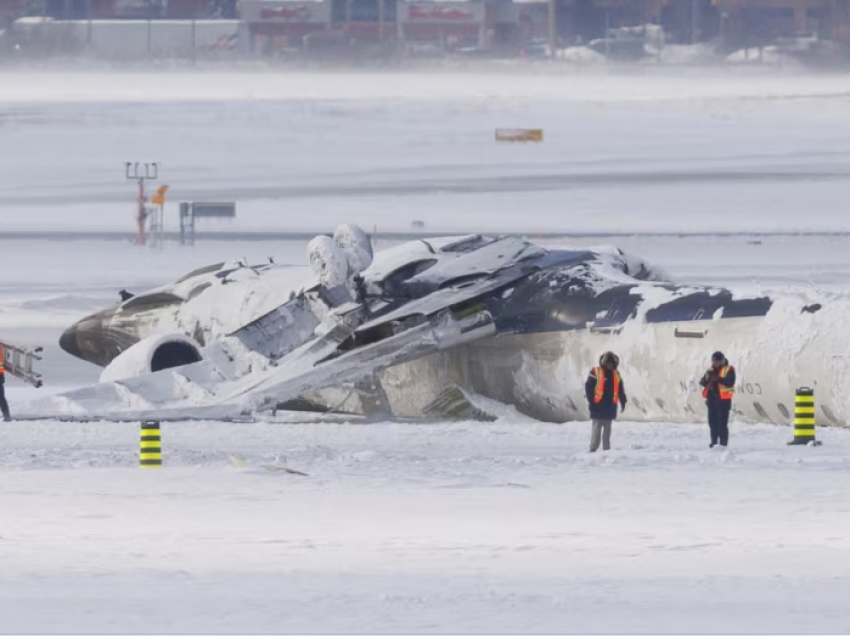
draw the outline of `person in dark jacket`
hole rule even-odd
[[[624,411],[627,401],[626,394],[622,378],[618,370],[619,359],[613,352],[607,351],[600,358],[600,366],[591,369],[585,385],[586,395],[593,425],[590,452],[596,452],[599,446],[601,437],[603,450],[609,450],[612,422],[616,419],[619,407]]]
[[[4,358],[3,347],[0,345],[0,412],[2,412],[3,419],[7,422],[11,421],[9,407],[5,395],[5,362]]]
[[[722,352],[718,351],[712,354],[711,365],[700,381],[708,412],[708,420],[710,432],[710,449],[719,444],[723,447],[727,447],[729,434],[728,425],[736,379],[735,369],[728,361]]]

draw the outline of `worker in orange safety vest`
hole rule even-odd
[[[718,444],[722,447],[727,447],[729,435],[728,426],[736,380],[735,368],[730,364],[722,352],[717,351],[712,354],[711,365],[699,382],[703,389],[702,395],[706,402],[708,413],[708,421],[710,432],[710,449]]]
[[[613,352],[607,351],[600,358],[600,366],[591,369],[585,385],[586,396],[593,425],[590,452],[596,452],[599,446],[601,437],[603,450],[609,450],[612,422],[617,418],[618,408],[625,409],[627,399],[622,378],[618,370],[619,358]]]

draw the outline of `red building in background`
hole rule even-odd
[[[314,32],[328,30],[331,23],[331,0],[240,0],[237,6],[239,17],[245,22],[254,41],[256,50],[266,51],[300,45],[303,37]]]
[[[484,46],[494,38],[500,14],[505,14],[508,20],[519,20],[519,13],[500,12],[500,7],[510,6],[511,2],[489,3],[465,0],[259,0],[240,0],[238,7],[240,18],[246,23],[259,50],[279,48],[283,46],[298,46],[300,40],[310,34],[330,39],[336,34],[379,42],[394,40],[401,42],[427,42],[450,48],[456,46]]]
[[[0,0],[0,31],[20,17],[38,15],[61,20],[110,19],[208,19],[227,18],[243,20],[252,38],[269,48],[299,47],[306,36],[330,41],[335,37],[352,37],[371,42],[421,42],[449,48],[524,42],[532,38],[550,37],[549,18],[551,7],[556,17],[554,33],[564,43],[603,37],[606,29],[653,24],[663,26],[668,43],[685,44],[722,38],[728,50],[768,45],[778,38],[807,34],[842,42],[850,49],[850,0],[550,0],[515,0],[238,0],[203,0]]]
[[[435,43],[447,48],[459,46],[480,46],[485,47],[494,39],[496,29],[498,5],[491,3],[460,1],[413,1],[399,0],[397,6],[397,38],[402,41]]]

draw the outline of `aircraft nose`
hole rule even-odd
[[[71,355],[101,367],[107,366],[110,362],[124,351],[139,341],[139,334],[134,322],[127,325],[119,325],[113,324],[116,313],[114,308],[110,308],[81,319],[69,327],[60,335],[59,344],[61,349]]]
[[[60,348],[69,354],[85,361],[104,367],[117,353],[113,352],[111,333],[109,329],[104,329],[103,313],[89,316],[68,327],[61,335],[59,339]]]
[[[82,353],[79,344],[78,336],[79,334],[79,329],[77,324],[75,324],[65,330],[61,335],[59,341],[59,345],[62,350],[71,355],[78,358],[82,358]]]

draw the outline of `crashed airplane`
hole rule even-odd
[[[357,226],[341,226],[332,236],[317,236],[308,246],[309,268],[273,264],[221,263],[193,271],[172,284],[135,295],[123,291],[121,302],[83,319],[64,332],[59,343],[66,352],[104,368],[99,384],[39,400],[29,407],[43,416],[112,419],[231,419],[274,410],[317,410],[408,418],[470,417],[487,413],[481,402],[503,402],[532,417],[557,423],[588,418],[583,381],[603,350],[618,352],[630,402],[624,418],[637,421],[692,421],[704,418],[703,402],[697,383],[713,350],[723,350],[738,370],[735,405],[738,419],[754,422],[791,422],[796,387],[814,387],[820,424],[844,425],[848,411],[843,358],[832,353],[845,351],[846,301],[808,305],[801,297],[740,297],[728,289],[674,285],[663,272],[617,249],[548,249],[518,238],[475,235],[415,240],[374,254],[368,236]]]

